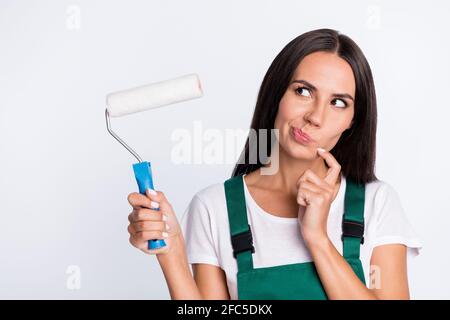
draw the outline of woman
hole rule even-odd
[[[206,187],[195,195],[183,217],[181,228],[170,204],[162,192],[148,190],[147,197],[134,192],[127,198],[134,209],[129,217],[130,243],[148,254],[156,254],[173,299],[409,299],[407,272],[407,252],[418,254],[421,243],[406,217],[397,194],[391,185],[377,179],[374,173],[377,111],[374,83],[369,65],[359,47],[348,37],[330,29],[321,29],[305,33],[291,41],[275,58],[262,82],[251,126],[257,133],[262,129],[274,129],[276,148],[270,139],[265,140],[270,161],[263,163],[258,149],[260,137],[253,143],[249,135],[242,155],[229,180]],[[147,240],[166,238],[166,248],[151,251],[147,249]],[[256,163],[245,163],[244,159],[251,158],[255,151],[258,156]],[[277,166],[275,172],[268,173],[268,164]],[[193,277],[188,265],[192,263]],[[160,211],[150,210],[159,207]]]

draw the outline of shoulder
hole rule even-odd
[[[386,181],[379,180],[366,184],[366,193],[365,216],[368,220],[369,226],[376,228],[378,234],[383,233],[393,235],[403,230],[405,234],[414,234],[409,222],[408,216],[405,210],[399,194],[394,186]]]
[[[205,205],[208,206],[212,206],[215,204],[225,201],[224,184],[224,182],[218,182],[209,185],[201,189],[196,193],[194,194],[193,199],[197,199],[195,200],[200,201]]]
[[[403,204],[399,193],[395,187],[389,182],[379,180],[366,184],[366,195],[365,216],[367,223],[367,238],[372,248],[384,244],[399,243],[415,250],[408,250],[408,254],[413,253],[413,256],[418,255],[419,251],[422,247],[420,236],[411,222]]]
[[[201,214],[210,216],[219,214],[221,210],[226,208],[226,202],[224,188],[224,182],[218,182],[209,185],[201,189],[194,194],[189,204],[185,214]]]
[[[201,189],[194,194],[181,219],[181,223],[186,231],[191,227],[193,227],[201,225],[204,230],[209,230],[214,233],[219,229],[226,226],[227,220],[227,212],[224,186],[224,182],[218,182],[209,185]]]
[[[366,202],[372,205],[374,210],[378,211],[389,202],[400,202],[399,194],[394,186],[390,183],[386,181],[382,180],[376,180],[365,184],[367,185],[364,187],[366,188],[365,192]]]

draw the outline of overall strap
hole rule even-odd
[[[231,240],[233,249],[233,256],[237,259],[238,271],[247,271],[253,269],[253,264],[252,255],[255,251],[253,245],[252,234],[248,223],[243,180],[243,176],[241,175],[226,180],[224,184],[229,223],[230,227]]]
[[[358,184],[348,178],[346,180],[346,187],[344,205],[344,213],[342,227],[343,255],[345,259],[359,259],[360,253],[360,244],[364,244],[364,214],[365,192],[365,184]]]

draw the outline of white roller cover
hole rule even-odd
[[[107,109],[110,117],[118,117],[159,107],[197,98],[203,96],[200,80],[197,74],[190,74],[184,76],[143,86],[108,94],[106,98]]]

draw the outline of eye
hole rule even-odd
[[[343,100],[339,99],[333,99],[332,102],[333,105],[340,107],[347,107],[347,103]]]
[[[309,97],[311,97],[311,93],[310,90],[305,87],[297,87],[299,88],[295,89],[296,93],[302,96]]]

